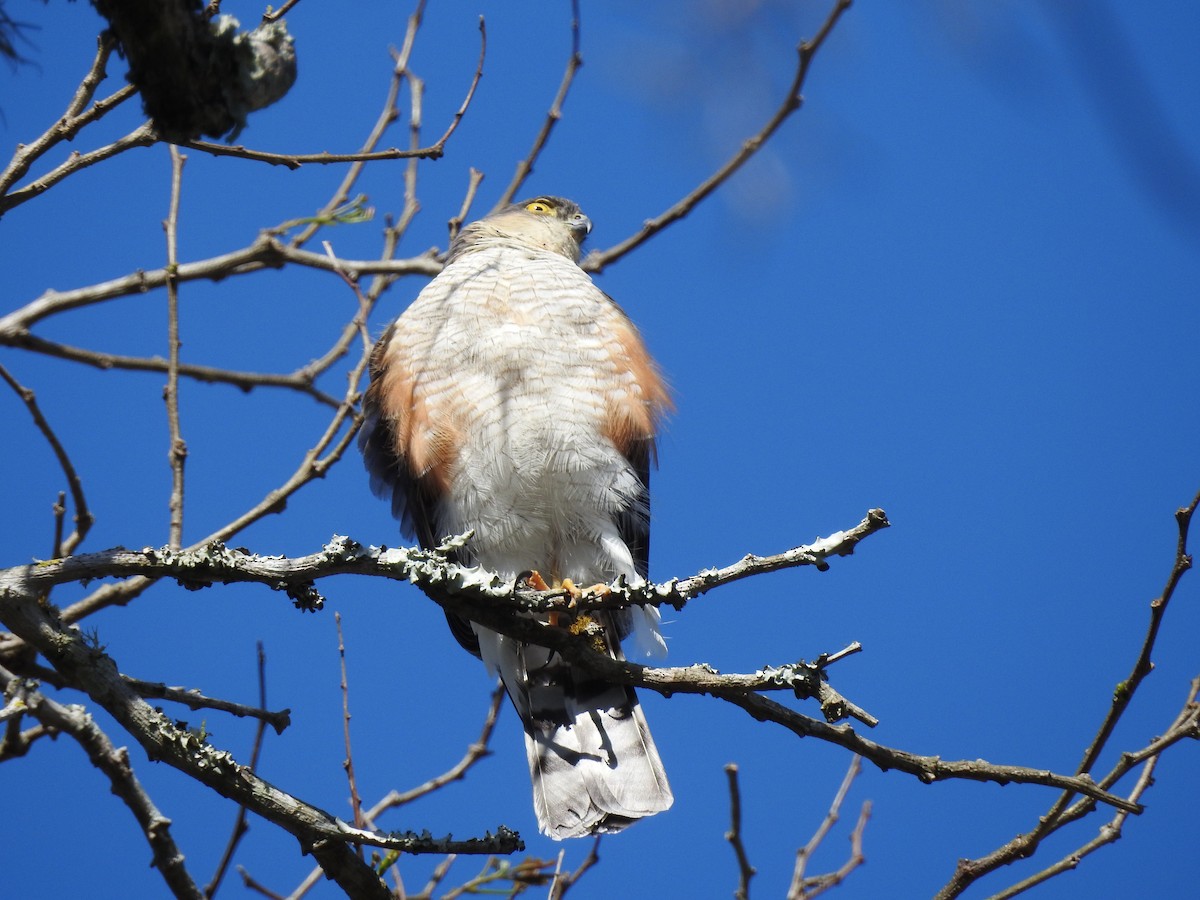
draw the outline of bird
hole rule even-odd
[[[385,331],[372,350],[359,444],[374,492],[388,500],[403,533],[427,549],[439,548],[447,536],[471,535],[453,551],[455,561],[542,588],[646,580],[649,546],[649,474],[656,460],[655,430],[672,405],[665,382],[633,322],[579,265],[581,247],[593,224],[576,203],[560,197],[540,196],[500,208],[462,228],[451,243],[443,269]],[[552,652],[446,613],[454,637],[499,677],[522,722],[539,831],[556,840],[617,832],[672,805],[674,796],[634,688],[599,680]],[[633,606],[624,610],[591,612],[581,619],[595,647],[624,660],[621,640],[630,638],[631,652],[654,659],[666,651],[656,607]]]

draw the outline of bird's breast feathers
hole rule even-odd
[[[617,514],[644,504],[644,488],[626,456],[633,442],[652,440],[655,416],[666,394],[638,334],[619,308],[569,259],[550,253],[504,246],[478,250],[452,262],[397,321],[386,354],[388,407],[399,411],[398,454],[419,475],[431,475],[444,493],[439,523],[445,532],[474,528],[477,556],[494,564],[551,546],[558,555],[574,556],[567,546],[578,544],[608,555]],[[623,558],[618,570],[633,569]]]

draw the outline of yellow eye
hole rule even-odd
[[[552,214],[553,210],[552,206],[543,200],[536,200],[527,204],[524,208],[528,211],[540,214]]]

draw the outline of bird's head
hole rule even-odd
[[[591,221],[574,202],[558,197],[541,196],[504,207],[465,227],[455,240],[450,252],[451,259],[496,239],[557,253],[578,263],[581,253],[581,244],[591,229]]]

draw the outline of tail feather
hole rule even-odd
[[[673,801],[665,770],[633,688],[599,682],[563,662],[556,654],[479,629],[484,660],[498,671],[523,723],[539,830],[556,840],[619,831],[638,820],[669,808]]]

